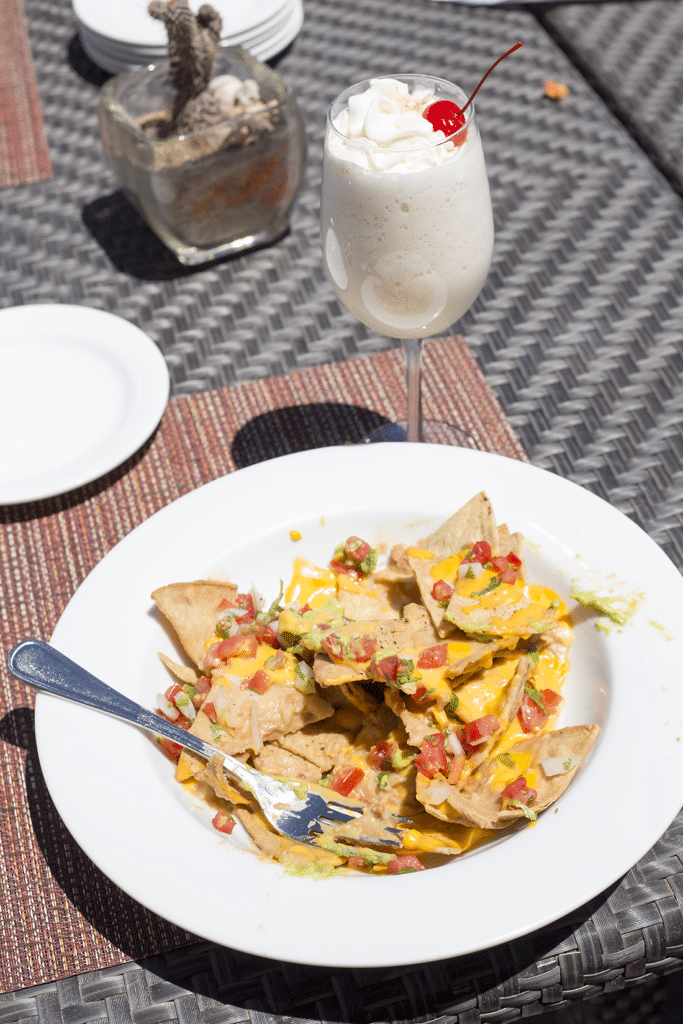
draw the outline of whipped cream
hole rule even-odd
[[[466,129],[454,142],[432,126],[421,114],[436,99],[451,99],[462,107],[466,98],[454,87],[444,94],[444,83],[438,83],[438,92],[420,83],[411,89],[407,83],[394,78],[371,79],[364,90],[353,95],[335,115],[326,135],[321,202],[321,225],[325,268],[341,300],[360,320],[378,332],[395,338],[424,337],[444,331],[459,319],[474,302],[488,274],[493,246],[493,225],[489,189],[481,141],[473,115],[468,118]]]
[[[445,133],[434,129],[423,113],[436,97],[428,88],[416,87],[411,94],[407,84],[391,78],[370,79],[369,88],[362,93],[351,96],[345,109],[340,112],[334,121],[335,130],[356,145],[347,147],[347,158],[361,166],[406,173],[451,160],[460,147],[446,140]]]

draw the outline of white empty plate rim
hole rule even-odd
[[[159,349],[141,329],[114,314],[90,307],[48,303],[11,307],[0,311],[0,504],[15,504],[48,498],[91,482],[124,462],[147,440],[159,422],[168,399],[170,383],[167,366]]]

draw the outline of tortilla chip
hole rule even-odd
[[[224,725],[216,725],[200,707],[189,731],[226,754],[236,755],[251,751],[258,753],[264,743],[277,739],[288,733],[297,731],[311,723],[331,716],[335,709],[316,692],[304,694],[293,683],[289,685],[278,684],[271,686],[263,695],[241,687],[239,680],[229,674],[229,670],[223,675],[221,670],[215,670],[213,677],[213,683],[204,703],[217,707],[226,704]]]
[[[194,685],[197,681],[197,671],[191,667],[179,664],[162,652],[158,652],[160,658],[168,670],[178,679],[183,683]]]
[[[223,599],[233,602],[238,592],[237,586],[228,582],[211,580],[200,580],[189,583],[177,583],[161,587],[154,591],[151,596],[161,611],[173,627],[183,648],[194,663],[200,668],[206,651],[206,643],[212,636],[215,629],[217,608]]]
[[[277,742],[280,746],[305,759],[320,769],[320,775],[332,769],[342,756],[349,743],[349,735],[342,731],[332,731],[327,722],[319,722],[306,727],[299,732],[286,735]]]
[[[403,694],[393,686],[387,686],[385,690],[385,699],[388,706],[394,714],[403,724],[406,731],[408,744],[419,749],[422,745],[427,735],[432,735],[437,729],[432,718],[427,711],[413,712],[406,707],[406,700]]]
[[[223,766],[223,760],[220,755],[215,755],[206,763],[202,762],[203,769],[199,776],[200,780],[207,783],[218,797],[225,800],[234,805],[248,805],[253,803],[253,797],[247,796],[238,789],[234,781],[226,773]]]
[[[312,864],[338,866],[343,864],[345,860],[318,847],[299,843],[275,832],[267,822],[261,811],[255,807],[251,808],[237,807],[234,814],[245,827],[259,851],[276,860],[281,860],[286,856],[288,865],[303,867]]]
[[[432,534],[418,542],[418,547],[430,551],[440,560],[460,550],[461,546],[483,540],[489,542],[493,551],[498,551],[498,530],[491,502],[483,491],[471,499]]]
[[[338,593],[337,598],[347,618],[355,621],[362,622],[388,619],[391,620],[399,618],[399,613],[394,609],[390,607],[378,596],[367,593],[340,589]]]
[[[541,634],[552,627],[556,621],[555,611],[549,607],[551,599],[543,592],[535,599],[529,594],[525,595],[523,590],[514,584],[502,588],[506,596],[519,597],[519,600],[502,600],[493,606],[486,599],[479,601],[467,596],[454,592],[444,613],[444,621],[455,625],[467,635],[484,642],[493,642],[497,639],[526,639],[537,634]],[[497,595],[498,591],[494,589],[491,594]]]
[[[454,631],[455,625],[444,618],[445,607],[432,596],[432,591],[435,581],[431,573],[431,568],[439,564],[442,559],[438,557],[426,558],[409,555],[408,559],[415,577],[423,603],[429,614],[439,637],[443,638]]]
[[[418,774],[417,796],[429,812],[436,817],[464,825],[473,825],[479,828],[499,830],[527,817],[521,809],[502,809],[501,792],[491,786],[490,781],[495,768],[491,759],[472,775],[464,787],[458,789],[440,781],[423,780]],[[538,767],[533,788],[537,791],[536,800],[530,810],[538,814],[555,802],[568,786],[599,733],[599,727],[595,725],[569,727],[528,737],[513,745],[508,751],[510,755],[527,751],[532,753],[530,768],[536,768],[545,757],[570,756],[579,758],[577,765],[565,774],[546,778],[542,768]]]
[[[502,704],[496,711],[496,716],[500,720],[501,726],[500,730],[487,738],[468,759],[470,766],[476,767],[484,763],[505,733],[518,711],[525,692],[524,687],[533,669],[533,664],[528,657],[524,656],[519,659],[514,673],[506,689]]]
[[[318,767],[299,755],[285,749],[277,743],[266,743],[260,752],[253,759],[254,766],[261,772],[265,774],[303,780],[309,782],[317,782],[321,777],[322,773]]]
[[[366,676],[363,670],[344,663],[336,663],[323,655],[316,655],[313,664],[314,681],[323,687],[342,686],[347,683],[365,680]]]
[[[545,809],[558,799],[570,783],[599,735],[600,729],[597,725],[567,726],[560,729],[527,737],[514,745],[510,750],[511,754],[528,751],[532,752],[532,764],[538,765],[545,759],[551,757],[568,757],[577,758],[576,765],[566,773],[549,777],[545,776],[543,769],[539,767],[534,787],[537,791],[537,798],[533,808],[537,813]],[[502,812],[508,818],[511,812]]]

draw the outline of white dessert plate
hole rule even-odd
[[[73,0],[73,9],[79,22],[105,38],[116,40],[130,44],[131,48],[157,46],[166,47],[168,37],[164,23],[151,17],[148,12],[149,0],[118,0],[117,4],[103,3],[99,0]],[[288,0],[214,0],[213,6],[222,17],[222,34],[233,36],[245,34],[259,27],[268,25],[272,19],[276,19]],[[192,0],[190,6],[196,13],[201,5],[201,0]]]
[[[56,304],[35,304],[0,310],[0,504],[15,504],[54,496],[88,483],[121,464],[147,440],[159,422],[169,396],[169,374],[161,352],[141,329],[121,318],[94,308]]]
[[[248,51],[259,61],[267,61],[280,52],[295,39],[303,24],[304,12],[301,0],[288,0],[265,26],[256,26],[248,30],[224,35],[221,41],[221,47],[239,46]],[[138,45],[106,37],[97,32],[85,23],[80,23],[79,31],[82,45],[88,56],[99,66],[113,74],[118,74],[141,69],[165,59],[167,55],[166,45]]]
[[[530,578],[553,587],[567,600],[572,584],[631,601],[636,609],[629,623],[617,628],[574,604],[575,634],[561,724],[598,723],[603,727],[595,748],[562,798],[531,826],[502,841],[428,871],[384,877],[350,873],[325,880],[290,876],[278,865],[253,854],[237,829],[227,838],[210,827],[212,812],[195,805],[173,778],[173,768],[149,737],[122,722],[42,693],[37,698],[36,729],[41,764],[51,795],[68,829],[94,863],[131,897],[183,929],[214,942],[260,956],[333,967],[382,966],[438,960],[494,946],[553,922],[605,890],[646,853],[668,827],[683,802],[683,688],[679,687],[683,578],[649,536],[599,498],[555,475],[504,457],[438,445],[381,444],[313,450],[269,461],[226,476],[179,499],[136,528],[97,565],[70,601],[51,639],[54,646],[121,691],[150,708],[170,679],[156,652],[181,657],[148,596],[158,585],[225,575],[247,589],[253,584],[271,601],[299,555],[325,564],[338,542],[355,533],[388,550],[397,540],[417,540],[482,488],[489,494],[499,519],[525,535]],[[398,908],[405,908],[406,922],[397,920]]]

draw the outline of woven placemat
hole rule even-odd
[[[152,513],[200,485],[242,466],[306,448],[361,441],[370,429],[400,417],[405,407],[403,353],[397,350],[170,401],[155,436],[122,467],[90,485],[48,501],[0,508],[0,560],[3,567],[4,591],[0,621],[2,680],[0,691],[0,909],[0,991],[11,991],[163,952],[196,940],[155,916],[120,891],[86,857],[67,832],[50,799],[38,764],[33,725],[33,692],[9,676],[4,666],[8,650],[21,639],[32,635],[48,640],[69,598],[92,568],[115,544]],[[465,445],[519,459],[526,457],[462,339],[443,339],[426,346],[424,385],[427,416],[445,419],[462,429]]]
[[[0,7],[0,187],[31,183],[52,178],[52,168],[26,25],[22,0],[2,0]]]

